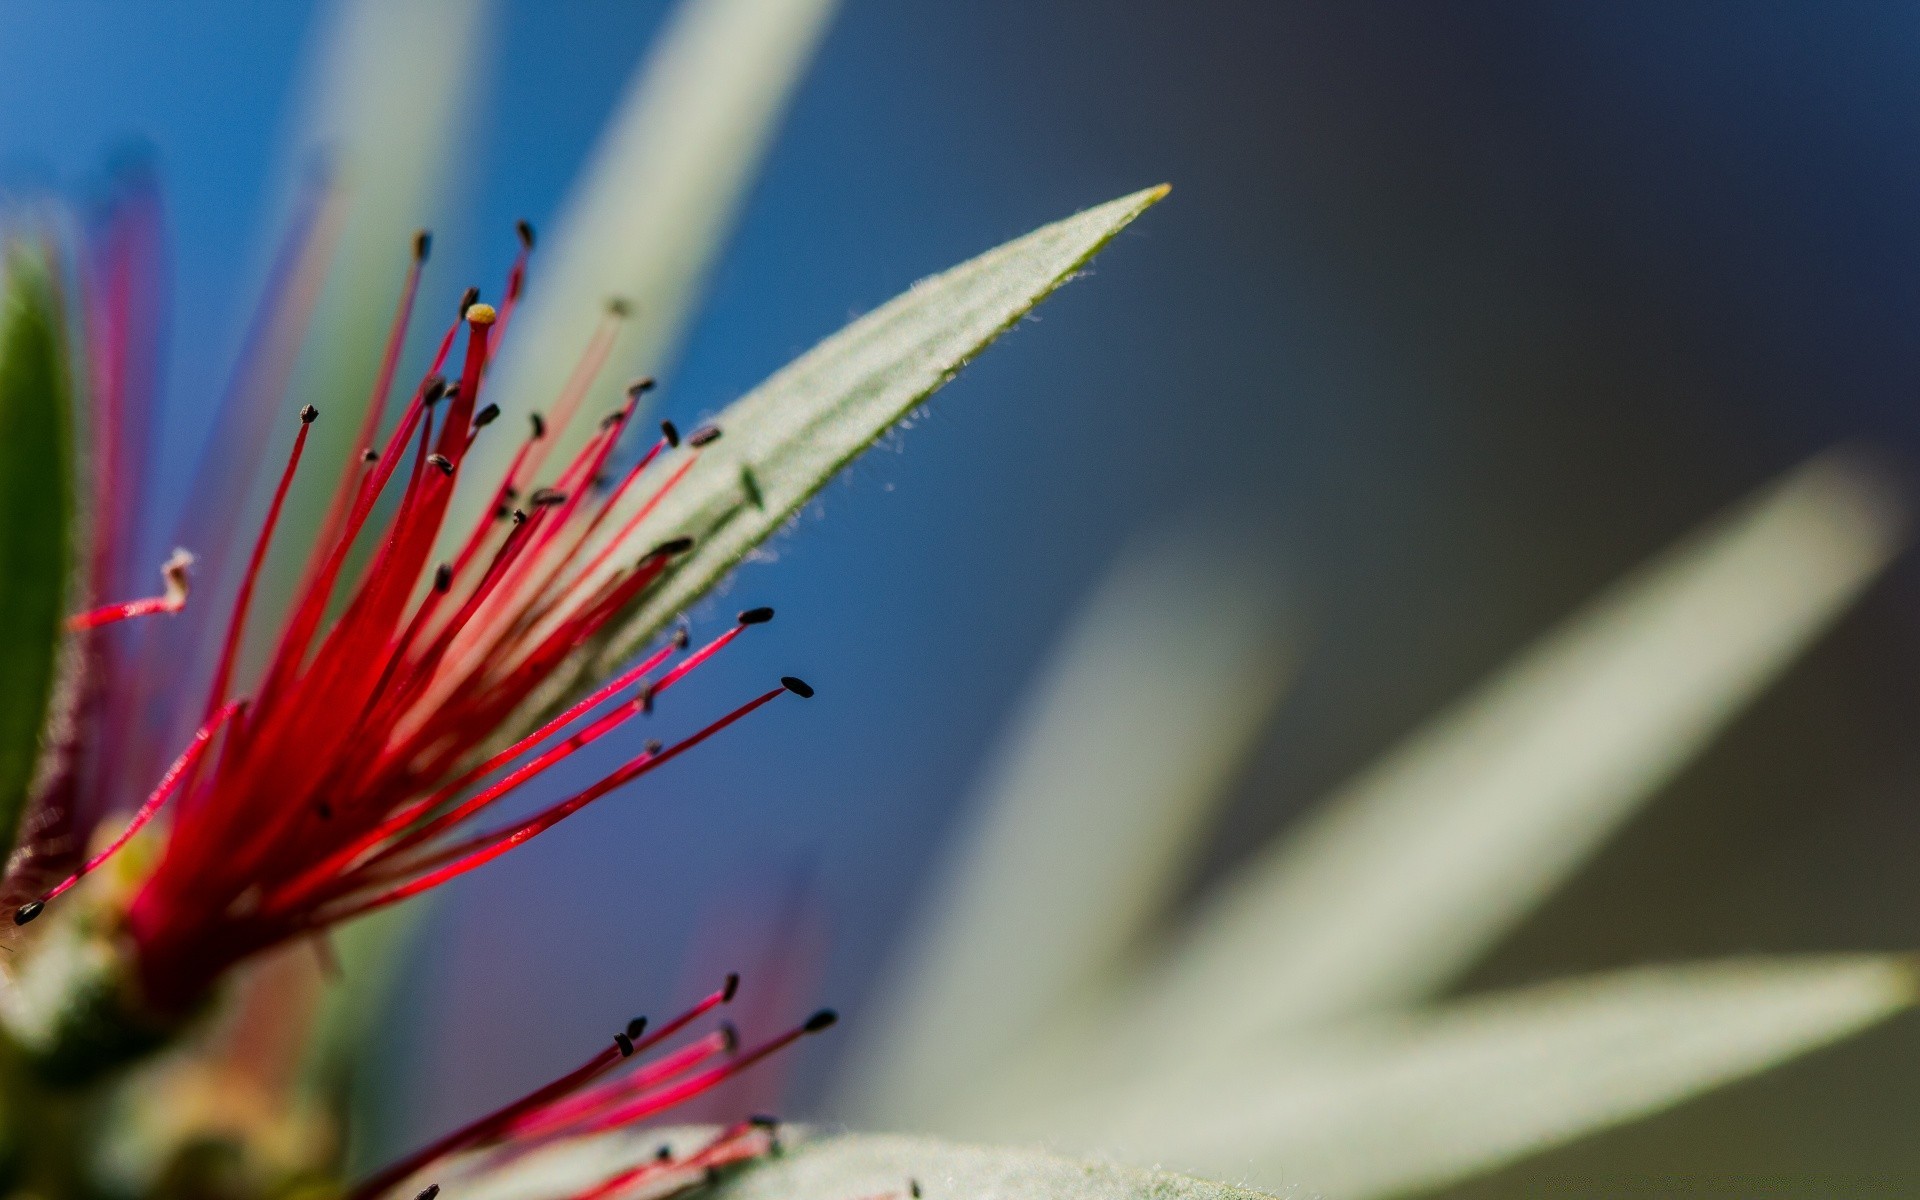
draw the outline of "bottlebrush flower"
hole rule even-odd
[[[628,467],[614,464],[650,380],[634,381],[590,414],[617,301],[546,416],[533,414],[503,475],[479,481],[490,499],[477,520],[445,541],[454,492],[480,439],[505,436],[487,392],[490,360],[512,326],[534,244],[523,222],[520,251],[493,307],[470,288],[386,436],[377,439],[431,240],[418,235],[355,452],[338,466],[331,507],[301,569],[302,584],[284,613],[256,612],[255,588],[318,412],[310,405],[293,417],[283,470],[242,571],[232,608],[210,627],[207,668],[182,660],[169,623],[186,607],[185,556],[167,560],[163,595],[111,601],[68,622],[88,663],[87,702],[74,707],[60,746],[63,759],[84,766],[114,758],[116,732],[139,727],[141,703],[194,712],[195,726],[125,824],[95,853],[21,900],[13,920],[30,924],[150,828],[160,844],[124,906],[125,977],[112,982],[116,1003],[161,1026],[189,1012],[226,969],[256,953],[419,894],[485,864],[788,694],[809,698],[813,689],[793,676],[666,743],[650,741],[603,778],[525,818],[486,825],[497,804],[585,746],[623,731],[690,673],[773,614],[767,607],[744,610],[731,628],[693,649],[683,629],[553,715],[535,721],[622,623],[668,596],[675,610],[738,558],[740,529],[758,541],[851,455],[837,445],[851,435],[855,451],[951,372],[911,340],[907,390],[877,412],[792,401],[756,429],[754,398],[686,437],[666,422]],[[109,228],[81,276],[101,461],[126,461],[119,382],[138,300],[120,283],[140,273],[129,249],[148,240],[125,226],[151,220],[149,208],[133,204]],[[15,888],[90,839],[84,816],[112,808],[112,771],[71,769],[40,797],[14,873]],[[1025,241],[1062,260],[1035,278],[1044,293],[1156,192],[1051,227]],[[120,472],[103,470],[93,505],[96,562],[119,562],[132,528]],[[889,305],[914,313],[945,283],[964,291],[1031,264],[1016,242]],[[255,625],[271,636],[264,664],[244,691],[236,681],[243,644]],[[549,447],[577,420],[595,424],[576,453],[550,463]],[[865,328],[899,325],[886,308],[844,333],[858,355],[873,356]],[[157,622],[142,646],[88,645],[136,622]],[[202,695],[147,694],[153,682],[211,677]],[[982,335],[963,331],[962,356],[1006,323],[990,308]],[[734,442],[744,445],[716,474],[701,466]],[[791,370],[837,362],[832,342]]]

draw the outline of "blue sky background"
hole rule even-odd
[[[850,0],[827,40],[714,283],[710,306],[664,388],[664,413],[689,420],[719,407],[801,350],[920,277],[1074,209],[1166,178],[1175,195],[945,392],[897,446],[868,456],[706,616],[773,602],[780,621],[688,687],[681,713],[712,712],[790,670],[821,690],[448,890],[420,970],[410,1123],[423,1132],[549,1075],[617,1018],[688,993],[689,931],[749,923],[807,893],[831,932],[817,993],[857,1018],[862,997],[1011,702],[1103,562],[1143,523],[1198,507],[1231,512],[1290,573],[1308,639],[1303,674],[1208,858],[1217,870],[1607,580],[1770,474],[1839,439],[1911,453],[1920,417],[1920,15],[1894,6],[1803,4],[1323,4]],[[1483,972],[1485,984],[1652,959],[1746,950],[1910,947],[1915,941],[1914,578],[1908,567]],[[174,258],[169,455],[184,455],[222,382],[262,243],[269,181],[313,11],[307,4],[0,2],[0,185],[17,194],[84,190],[103,158],[131,136],[151,146],[166,189]],[[514,0],[501,6],[460,217],[444,231],[430,288],[498,277],[516,216],[547,221],[666,6],[660,3]],[[1845,1171],[1920,1179],[1905,1129],[1920,1089],[1884,1065],[1920,1049],[1911,1023],[1636,1130],[1598,1139],[1460,1194],[1519,1195],[1563,1173],[1764,1171],[1792,1179]]]

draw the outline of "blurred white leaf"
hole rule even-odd
[[[1235,1178],[1296,1179],[1350,1200],[1422,1190],[1480,1172],[1597,1130],[1641,1117],[1854,1033],[1914,1003],[1914,965],[1905,959],[1860,955],[1750,960],[1638,970],[1555,984],[1449,1006],[1431,1015],[1372,1019],[1356,1028],[1293,1040],[1263,1038],[1145,1086],[1124,1100],[1095,1096],[1055,1134],[1065,1143],[1110,1148],[1124,1157]]]
[[[835,9],[834,0],[684,0],[630,84],[552,230],[537,250],[525,300],[489,387],[510,418],[549,406],[586,346],[610,299],[621,296],[631,304],[603,374],[604,392],[613,397],[631,376],[660,371],[688,321],[787,103]],[[516,438],[494,437],[475,443],[469,477],[498,480],[518,445]],[[591,432],[593,422],[581,419],[557,439],[548,462],[562,462]],[[487,501],[477,492],[462,498],[471,505]],[[467,521],[455,518],[448,527],[465,530]]]
[[[1837,453],[1813,461],[1618,586],[1338,793],[1303,831],[1261,857],[1221,889],[1112,1038],[1173,1059],[1204,1045],[1233,1045],[1252,1034],[1403,1004],[1428,995],[1483,953],[1686,763],[1832,621],[1888,561],[1904,535],[1904,516],[1886,484],[1864,465]]]
[[[1080,1163],[1033,1151],[968,1146],[921,1138],[846,1135],[812,1138],[790,1129],[783,1152],[731,1170],[701,1194],[719,1200],[907,1200],[911,1182],[917,1182],[925,1200],[1258,1200],[1263,1194],[1228,1185],[1129,1167]],[[625,1167],[650,1159],[657,1145],[672,1143],[679,1153],[705,1136],[704,1130],[638,1131],[564,1143],[495,1169],[457,1180],[460,1200],[558,1200],[583,1191]]]
[[[955,1104],[965,1105],[994,1059],[1105,984],[1147,924],[1162,913],[1235,770],[1240,766],[1282,690],[1292,660],[1276,570],[1246,543],[1198,527],[1161,530],[1131,546],[1079,615],[1012,726],[978,798],[967,807],[972,821],[917,936],[910,936],[911,957],[877,1008],[882,1023],[862,1046],[849,1103],[863,1121],[891,1128],[940,1128]]]
[[[1168,192],[1165,186],[1143,190],[1051,224],[928,279],[825,340],[727,408],[716,420],[725,437],[700,452],[684,479],[631,537],[634,554],[676,535],[692,536],[696,541],[601,654],[602,667],[616,662],[705,592],[842,468],[1088,261],[1107,241]],[[695,451],[685,444],[655,469],[674,471]],[[615,512],[606,527],[619,530],[623,516]]]

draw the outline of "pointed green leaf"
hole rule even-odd
[[[1124,1100],[1096,1096],[1067,1124],[1032,1131],[1074,1145],[1110,1147],[1130,1159],[1253,1180],[1296,1179],[1351,1200],[1410,1193],[1476,1174],[1583,1135],[1638,1118],[1848,1036],[1914,1004],[1916,979],[1911,961],[1861,955],[1737,961],[1629,971],[1465,1002],[1429,1015],[1386,1018],[1312,1040],[1260,1041],[1144,1085]]]
[[[1837,453],[1811,462],[1605,595],[1332,798],[1317,819],[1223,887],[1122,1031],[1107,1032],[1124,1040],[1153,1029],[1149,1044],[1176,1058],[1205,1040],[1228,1046],[1253,1033],[1400,1004],[1425,996],[1461,971],[1546,895],[1782,672],[1876,576],[1905,538],[1905,517],[1886,483],[1864,464]]]
[[[659,372],[678,343],[794,90],[836,8],[835,0],[683,0],[632,81],[566,202],[552,235],[542,240],[526,297],[489,388],[509,418],[549,407],[581,355],[610,298],[624,298],[630,305],[601,377],[608,396],[634,376]],[[490,482],[499,478],[517,446],[514,438],[478,440],[467,475]],[[579,419],[561,433],[548,461],[559,463],[590,434],[592,422]],[[492,494],[476,487],[460,497],[470,514]],[[448,527],[464,531],[468,521],[455,518]]]
[[[784,524],[824,483],[951,377],[972,357],[1065,281],[1132,220],[1166,194],[1165,186],[1144,190],[1051,224],[927,280],[827,339],[726,409],[716,421],[725,437],[702,451],[684,479],[631,540],[636,552],[674,535],[692,536],[696,544],[602,653],[603,664],[615,661],[698,598],[754,547]],[[671,472],[693,452],[684,446],[659,468]],[[619,513],[607,525],[618,529]]]
[[[1075,1162],[1039,1152],[962,1145],[921,1138],[851,1135],[811,1138],[794,1129],[783,1135],[783,1152],[730,1170],[701,1194],[714,1200],[867,1200],[884,1195],[904,1200],[915,1182],[925,1200],[1258,1200],[1263,1194],[1239,1187],[1136,1168]],[[457,1179],[457,1194],[464,1200],[558,1200],[581,1192],[626,1167],[650,1159],[658,1146],[671,1142],[679,1153],[708,1136],[705,1130],[638,1131],[567,1142],[488,1171]]]
[[[4,296],[0,298],[0,514],[0,600],[0,748],[0,844],[10,849],[34,774],[56,672],[73,546],[72,390],[67,367],[62,303],[51,263],[42,251],[15,248],[8,253]]]
[[[1106,983],[1169,901],[1229,782],[1271,713],[1294,657],[1277,573],[1260,554],[1211,523],[1160,530],[1132,545],[1074,623],[1009,736],[974,808],[978,817],[926,911],[930,919],[874,1023],[863,1022],[852,1116],[892,1128],[941,1129],[952,1110],[973,1100],[987,1063],[1085,1003],[1091,991]]]

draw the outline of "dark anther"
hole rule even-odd
[[[614,1040],[623,1057],[631,1057],[635,1050],[633,1040],[624,1032],[617,1032],[614,1036]]]
[[[803,1026],[803,1031],[810,1034],[820,1032],[834,1025],[838,1021],[837,1013],[830,1009],[823,1009],[810,1016]]]
[[[416,1196],[415,1200],[435,1200],[441,1190],[439,1185],[436,1183],[430,1185],[424,1189]]]
[[[494,514],[496,520],[507,518],[512,510],[505,504],[501,504],[496,507]]]
[[[475,429],[482,428],[490,424],[500,416],[500,410],[498,404],[490,403],[484,406],[474,415],[472,423]]]
[[[722,435],[720,428],[713,425],[706,425],[697,429],[687,437],[688,445],[696,448],[700,448],[720,439]]]
[[[14,918],[16,925],[25,925],[39,916],[44,909],[44,902],[36,900],[22,905],[17,909]]]
[[[544,438],[546,430],[546,424],[542,415],[537,412],[529,413],[532,430],[532,437],[536,440]]]
[[[722,992],[722,1002],[731,1002],[737,993],[740,981],[740,975],[736,972],[727,976]]]
[[[793,676],[784,676],[779,680],[785,689],[803,699],[811,699],[815,693],[813,688],[803,680]]]
[[[628,301],[622,297],[616,296],[608,299],[607,310],[610,315],[621,318],[628,316],[631,310]]]
[[[369,447],[362,451],[361,457],[364,462],[371,463],[378,461],[379,453],[376,449]]]
[[[921,1186],[917,1179],[909,1178],[909,1194],[914,1200],[918,1200],[922,1195]]]
[[[638,396],[646,393],[656,388],[656,380],[650,376],[639,378],[629,383],[626,390],[629,396]]]
[[[445,394],[448,386],[445,377],[434,375],[425,381],[421,394],[423,406],[430,407],[437,403]]]
[[[677,427],[670,420],[661,420],[660,425],[663,437],[670,448],[677,448],[680,443],[680,436]]]
[[[780,1122],[778,1117],[767,1114],[752,1114],[747,1119],[748,1124],[753,1127],[771,1130],[777,1128]]]
[[[774,615],[774,609],[762,606],[740,612],[737,619],[740,625],[753,625],[765,623],[771,620]]]
[[[564,503],[568,497],[566,492],[550,487],[543,487],[535,490],[529,498],[529,503],[537,507],[558,505]]]
[[[687,648],[690,643],[691,637],[690,627],[682,623],[675,629],[672,640],[676,648],[683,650]]]
[[[737,1027],[730,1022],[722,1021],[718,1031],[721,1035],[724,1052],[730,1055],[737,1051],[740,1043],[740,1037]]]
[[[671,1160],[673,1156],[670,1145],[662,1144],[657,1149],[655,1153],[655,1160],[661,1162],[666,1162]]]
[[[649,714],[653,712],[656,691],[652,684],[648,684],[641,689],[637,697],[643,714]]]
[[[514,508],[511,515],[514,524],[518,525],[523,523],[528,519],[524,509]]]
[[[445,593],[449,591],[453,578],[453,569],[450,564],[442,563],[436,566],[433,583],[434,592]]]
[[[432,240],[431,232],[425,229],[421,229],[415,232],[413,243],[413,253],[416,261],[423,262],[428,258],[430,252]]]
[[[646,1016],[632,1018],[628,1023],[625,1032],[630,1039],[638,1040],[646,1029],[648,1022]]]
[[[662,742],[656,739],[649,739],[643,746],[643,757],[652,757],[658,755],[664,747]]]
[[[456,313],[463,319],[469,308],[477,302],[480,295],[479,287],[468,287],[463,293]]]
[[[331,803],[323,799],[316,802],[314,811],[316,816],[323,821],[329,821],[333,818],[334,812]]]
[[[450,459],[438,453],[428,455],[426,460],[427,464],[449,476],[453,475],[454,467]]]
[[[709,1165],[704,1169],[703,1176],[703,1180],[704,1184],[710,1187],[716,1184],[721,1177],[721,1173],[717,1165]]]
[[[515,230],[524,248],[531,250],[535,243],[535,232],[531,223],[524,219],[516,220]]]
[[[600,426],[601,430],[609,430],[619,426],[627,417],[624,411],[617,410],[609,413],[601,419]]]
[[[315,406],[308,404],[301,409],[299,414],[302,424],[310,424],[319,416],[319,411]]]
[[[456,380],[448,384],[445,393],[445,398],[450,402],[455,400],[459,397],[461,390],[460,381]]]
[[[502,494],[503,498],[509,501],[514,501],[518,499],[520,494],[518,489],[511,486],[507,486],[502,489]]]

